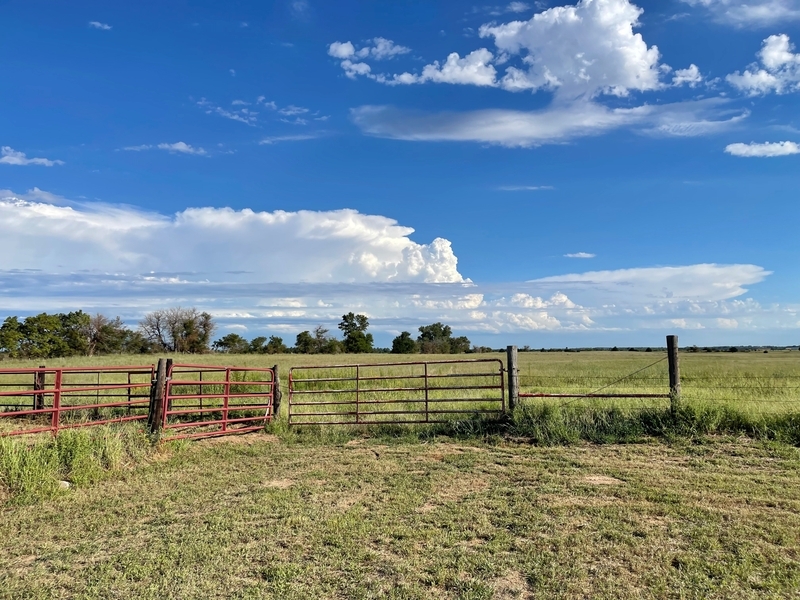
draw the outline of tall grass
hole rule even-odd
[[[11,502],[23,504],[54,497],[64,490],[62,480],[74,486],[89,485],[140,463],[154,451],[149,439],[139,427],[129,425],[117,427],[97,427],[90,430],[64,430],[56,437],[40,437],[36,439],[0,437],[0,496],[7,495]]]

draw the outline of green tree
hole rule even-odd
[[[306,330],[297,334],[295,344],[295,352],[302,354],[313,354],[315,346],[315,341],[310,332]]]
[[[419,327],[420,334],[417,339],[421,353],[432,354],[464,353],[470,351],[471,344],[468,338],[464,335],[453,339],[451,327],[440,322],[429,325]]]
[[[0,351],[12,358],[18,358],[20,355],[22,341],[24,337],[22,330],[22,324],[16,316],[5,318],[2,326],[0,326]]]
[[[267,336],[257,336],[250,341],[248,348],[246,352],[254,354],[264,354],[268,351],[266,350]]]
[[[240,354],[247,353],[250,347],[250,346],[246,339],[240,335],[235,333],[230,333],[213,342],[213,347],[214,351],[219,352],[235,354]]]
[[[410,332],[404,331],[393,339],[391,353],[398,354],[411,354],[417,352],[417,344],[411,336]]]
[[[365,332],[368,328],[369,324],[367,316],[362,314],[357,315],[351,312],[344,315],[338,326],[344,335],[343,345],[345,353],[368,353],[372,351],[373,341],[373,335]]]
[[[270,336],[269,340],[265,347],[267,354],[282,354],[288,352],[288,349],[285,345],[282,338],[277,336]]]

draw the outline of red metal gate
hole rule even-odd
[[[28,434],[47,432],[55,434],[61,429],[75,428],[147,419],[150,391],[154,374],[154,365],[143,366],[50,368],[6,369],[0,371],[0,436]]]
[[[438,423],[477,414],[498,414],[505,411],[504,373],[502,361],[495,359],[460,360],[296,367],[289,370],[289,426],[310,425],[363,424]]]
[[[165,433],[170,429],[176,433],[163,439],[193,438],[250,432],[262,429],[272,419],[276,385],[275,371],[271,368],[244,368],[183,364],[173,364],[169,370],[164,401],[163,422],[162,427]]]

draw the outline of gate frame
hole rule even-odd
[[[483,359],[468,359],[394,362],[386,363],[362,363],[331,365],[316,365],[292,367],[289,372],[288,426],[339,425],[382,425],[446,423],[452,419],[430,419],[431,414],[501,414],[506,413],[505,368],[502,360],[497,358],[485,358]],[[424,392],[424,399],[413,399],[406,402],[425,405],[425,413],[405,410],[374,413],[361,413],[360,393],[368,392],[412,391],[407,388],[385,388],[364,390],[359,386],[360,381],[393,380],[399,379],[424,379],[424,387],[412,389],[416,392]],[[499,390],[500,398],[451,399],[431,400],[428,394],[433,390],[463,389],[467,390],[482,389]],[[428,371],[428,365],[453,364],[475,364],[478,363],[493,363],[499,368],[494,372],[462,373],[439,375],[431,375]],[[441,377],[498,377],[498,385],[480,386],[429,387],[429,380]],[[463,402],[499,402],[500,406],[497,410],[463,410],[431,411],[429,403],[442,401]],[[418,366],[423,365],[423,375],[418,375],[361,377],[361,369],[376,367]],[[301,395],[305,393],[335,393],[346,392],[355,393],[355,400],[346,402],[320,403],[295,401],[295,395]],[[295,379],[294,372],[304,370],[341,369],[347,368],[355,369],[356,377],[308,379]],[[356,389],[307,391],[296,390],[294,383],[318,381],[355,381]],[[354,405],[357,410],[339,413],[292,413],[292,406],[312,406],[325,404]],[[424,415],[426,420],[405,420],[365,421],[360,418],[365,414],[375,416],[396,414],[401,415]],[[292,417],[335,416],[355,415],[355,421],[292,422]],[[368,401],[369,404],[399,404],[405,401],[377,401]]]
[[[280,394],[275,368],[237,367],[175,363],[167,361],[163,396],[160,402],[160,413],[157,418],[160,432],[162,436],[166,430],[219,425],[221,429],[160,437],[164,441],[172,440],[211,437],[246,433],[261,430],[273,420],[276,394]],[[169,417],[173,415],[183,415],[200,414],[212,412],[222,412],[222,419],[204,421],[169,423]],[[231,381],[231,373],[246,372],[268,373],[271,380],[245,381]],[[231,387],[237,385],[250,385],[267,386],[269,391],[239,394],[231,394]],[[199,399],[200,408],[172,410],[172,401],[177,399]],[[254,397],[265,398],[268,403],[229,406],[230,398],[252,398]],[[199,386],[200,394],[190,394],[172,395],[171,390],[173,385],[178,386],[182,385]],[[228,418],[230,412],[245,410],[261,410],[265,410],[264,416]],[[183,380],[174,378],[176,369],[190,369],[179,373],[198,373],[198,380]],[[224,390],[222,394],[202,394],[202,385],[222,385]],[[223,407],[203,408],[202,401],[206,398],[222,399]],[[201,379],[203,372],[225,373],[225,379],[221,381]],[[228,424],[259,422],[261,423],[230,429]]]

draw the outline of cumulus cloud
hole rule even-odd
[[[782,142],[768,143],[757,143],[753,142],[749,144],[741,143],[735,143],[727,145],[724,151],[734,156],[745,157],[774,157],[800,154],[800,145],[794,142],[787,141]]]
[[[157,149],[169,151],[171,153],[178,153],[196,155],[208,155],[207,151],[200,147],[194,147],[181,141],[174,143],[161,143],[156,145],[148,144],[124,147],[123,150],[128,151],[143,151],[153,149]]]
[[[716,21],[740,27],[763,27],[800,19],[800,0],[681,0],[686,4],[707,9]]]
[[[405,84],[430,82],[483,86],[488,86],[492,87],[496,85],[496,68],[491,64],[493,57],[492,53],[484,48],[473,51],[462,58],[457,52],[450,53],[443,65],[437,61],[424,67],[421,75],[415,75],[407,72],[399,75],[395,75],[390,79],[379,77],[382,82],[393,84]]]
[[[687,85],[692,88],[703,82],[703,77],[698,68],[695,64],[691,64],[687,69],[679,69],[675,71],[672,82],[674,86],[678,86]]]
[[[529,21],[514,21],[503,24],[486,24],[479,29],[480,37],[492,38],[499,51],[522,57],[524,67],[509,66],[499,84],[506,89],[515,91],[547,89],[554,90],[562,97],[594,96],[601,93],[625,97],[631,90],[646,91],[660,88],[659,52],[656,46],[648,46],[641,35],[633,32],[643,11],[628,0],[581,0],[576,5],[555,7],[533,15]]]
[[[62,206],[18,195],[6,195],[0,202],[0,269],[43,269],[50,272],[70,272],[82,269],[109,271],[201,272],[218,273],[246,266],[253,274],[239,277],[269,281],[393,281],[464,282],[457,268],[457,260],[448,241],[437,237],[431,244],[419,244],[408,238],[414,230],[384,216],[363,214],[349,209],[335,211],[259,212],[226,208],[189,208],[171,217],[128,208],[96,204]]]
[[[558,100],[573,100],[580,97],[590,98],[602,94],[626,97],[631,90],[644,91],[660,89],[664,86],[659,80],[661,70],[658,47],[647,45],[641,35],[633,32],[643,11],[628,0],[580,0],[576,5],[551,8],[535,14],[528,20],[485,24],[479,28],[480,37],[493,39],[498,52],[497,57],[487,48],[477,49],[462,57],[456,52],[450,53],[443,65],[436,61],[423,67],[421,74],[370,75],[378,81],[390,84],[418,84],[427,82],[497,87],[512,91],[552,90]],[[519,63],[506,67],[504,76],[498,78],[495,66],[508,62],[513,57],[519,57]],[[513,3],[507,8],[512,12],[523,12],[529,8],[525,3]],[[335,50],[338,55],[349,49],[337,44]],[[683,77],[698,77],[689,67]]]
[[[527,147],[550,143],[556,143],[583,136],[597,135],[622,127],[635,127],[650,133],[669,136],[701,135],[726,129],[745,118],[748,113],[737,111],[733,115],[724,107],[725,101],[718,98],[664,105],[646,105],[634,108],[608,108],[598,103],[585,100],[566,104],[556,104],[542,110],[526,111],[491,109],[474,111],[430,113],[399,110],[389,106],[363,106],[351,110],[351,119],[366,133],[374,136],[417,141],[469,141],[496,144],[513,147]]]
[[[597,254],[582,252],[578,252],[576,253],[572,253],[564,254],[564,257],[571,258],[579,258],[584,259],[595,258]]]
[[[410,48],[396,44],[391,40],[380,37],[374,37],[364,46],[357,50],[352,42],[333,42],[328,47],[328,55],[341,60],[340,65],[348,78],[354,79],[358,76],[364,76],[376,80],[385,81],[385,76],[373,74],[370,65],[362,61],[366,59],[385,60],[411,52]]]
[[[0,164],[20,166],[37,165],[50,167],[57,165],[62,165],[65,163],[60,160],[52,160],[44,158],[27,158],[25,153],[15,150],[8,146],[3,146],[0,150]]]
[[[105,30],[107,31],[112,29],[112,26],[101,22],[96,21],[93,21],[89,22],[89,27],[101,30]]]
[[[789,36],[784,34],[770,36],[764,40],[758,55],[761,64],[755,63],[751,65],[742,73],[737,71],[727,76],[726,80],[734,87],[753,96],[767,94],[771,92],[782,94],[800,90],[800,53],[794,53],[795,46],[791,42]]]

